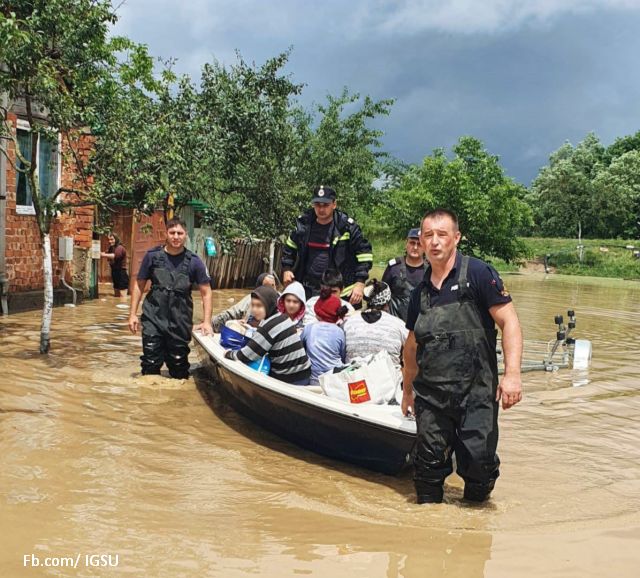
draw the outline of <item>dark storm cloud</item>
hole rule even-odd
[[[385,148],[404,161],[417,162],[435,147],[449,147],[463,134],[481,137],[491,152],[500,156],[509,173],[527,185],[551,152],[567,139],[575,143],[593,129],[607,144],[616,137],[640,130],[640,76],[635,62],[640,51],[640,4],[634,0],[601,2],[596,0],[553,2],[547,0],[471,2],[456,0],[446,3],[418,0],[405,2],[369,1],[311,3],[290,1],[195,1],[179,3],[147,0],[130,0],[123,6],[117,31],[149,45],[153,54],[180,59],[177,68],[197,78],[200,65],[215,58],[228,62],[233,59],[237,48],[247,60],[260,61],[294,45],[289,69],[296,81],[306,83],[302,101],[307,105],[346,86],[375,98],[397,98],[391,116],[378,123],[386,131]]]

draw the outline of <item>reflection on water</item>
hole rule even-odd
[[[23,313],[0,320],[0,352],[3,370],[0,379],[0,488],[0,576],[221,576],[314,574],[321,576],[532,576],[635,575],[640,502],[639,399],[638,335],[640,328],[640,285],[620,282],[543,276],[512,276],[507,279],[528,339],[545,340],[554,335],[553,315],[574,308],[578,317],[576,336],[593,341],[595,355],[590,370],[525,374],[526,401],[501,416],[502,475],[491,504],[479,508],[462,504],[462,482],[454,476],[448,483],[446,504],[428,507],[415,506],[410,472],[395,479],[331,461],[292,446],[235,414],[201,373],[186,381],[139,375],[140,339],[127,333],[125,312],[114,297],[54,312],[53,351],[47,358],[37,354],[39,314]],[[41,557],[95,554],[119,554],[119,568],[23,568],[24,553]],[[242,292],[217,291],[215,309],[225,307]]]

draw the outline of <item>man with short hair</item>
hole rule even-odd
[[[335,268],[343,275],[345,286],[342,296],[348,299],[352,305],[359,305],[362,300],[364,286],[372,265],[373,258],[371,245],[364,237],[360,228],[351,217],[337,209],[336,192],[331,187],[320,186],[315,189],[312,198],[313,208],[307,211],[297,219],[295,230],[289,236],[284,247],[282,258],[283,279],[285,286],[296,279],[303,284],[308,298],[319,294],[322,275],[327,269]]]
[[[177,217],[166,222],[167,238],[165,244],[148,251],[144,257],[133,288],[128,328],[135,334],[140,326],[137,310],[146,285],[150,281],[150,289],[143,303],[142,316],[142,330],[143,352],[141,359],[142,374],[160,374],[161,366],[166,363],[171,377],[180,379],[189,378],[189,343],[191,339],[193,317],[192,286],[195,282],[199,287],[203,303],[203,322],[194,328],[206,335],[212,334],[211,322],[212,296],[209,275],[205,265],[199,257],[184,247],[187,239],[186,223]]]
[[[521,368],[522,334],[517,315],[510,296],[496,271],[481,260],[464,256],[456,250],[461,237],[456,214],[444,208],[426,213],[421,225],[421,245],[430,264],[423,281],[411,294],[406,326],[410,332],[404,350],[402,411],[406,415],[415,414],[417,428],[414,478],[418,503],[438,503],[442,501],[444,480],[452,471],[452,452],[456,454],[457,472],[465,480],[464,499],[480,503],[488,498],[499,475],[499,460],[496,452],[498,440],[498,400],[505,410],[522,400]],[[505,371],[500,381],[498,375],[495,324],[502,330]]]
[[[423,279],[427,266],[420,243],[420,228],[412,228],[408,233],[406,243],[406,252],[404,257],[398,257],[390,260],[383,274],[382,281],[388,284],[393,295],[389,306],[389,313],[405,321],[407,317],[407,310],[411,292]]]

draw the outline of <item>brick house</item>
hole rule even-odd
[[[16,171],[12,165],[18,162],[13,140],[4,141],[10,163],[0,154],[0,244],[0,281],[2,292],[3,313],[39,307],[43,300],[42,291],[44,286],[42,245],[26,176]],[[56,303],[70,300],[70,292],[60,286],[64,263],[58,259],[58,240],[60,236],[73,237],[73,260],[67,264],[65,276],[67,283],[79,289],[81,295],[88,296],[95,285],[95,267],[90,257],[94,216],[94,206],[75,208],[72,214],[61,214],[53,223],[51,229],[52,264],[54,275],[53,283]],[[40,138],[38,145],[38,172],[43,194],[54,194],[60,187],[79,188],[75,163],[67,162],[65,153],[69,146],[62,134],[55,144]],[[16,136],[23,155],[29,156],[30,132],[24,111],[17,102],[8,114],[8,120]],[[91,136],[81,135],[76,153],[86,160],[91,148]]]

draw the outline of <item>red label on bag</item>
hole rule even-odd
[[[370,401],[370,395],[365,380],[354,382],[348,384],[349,389],[350,403],[360,403]]]

